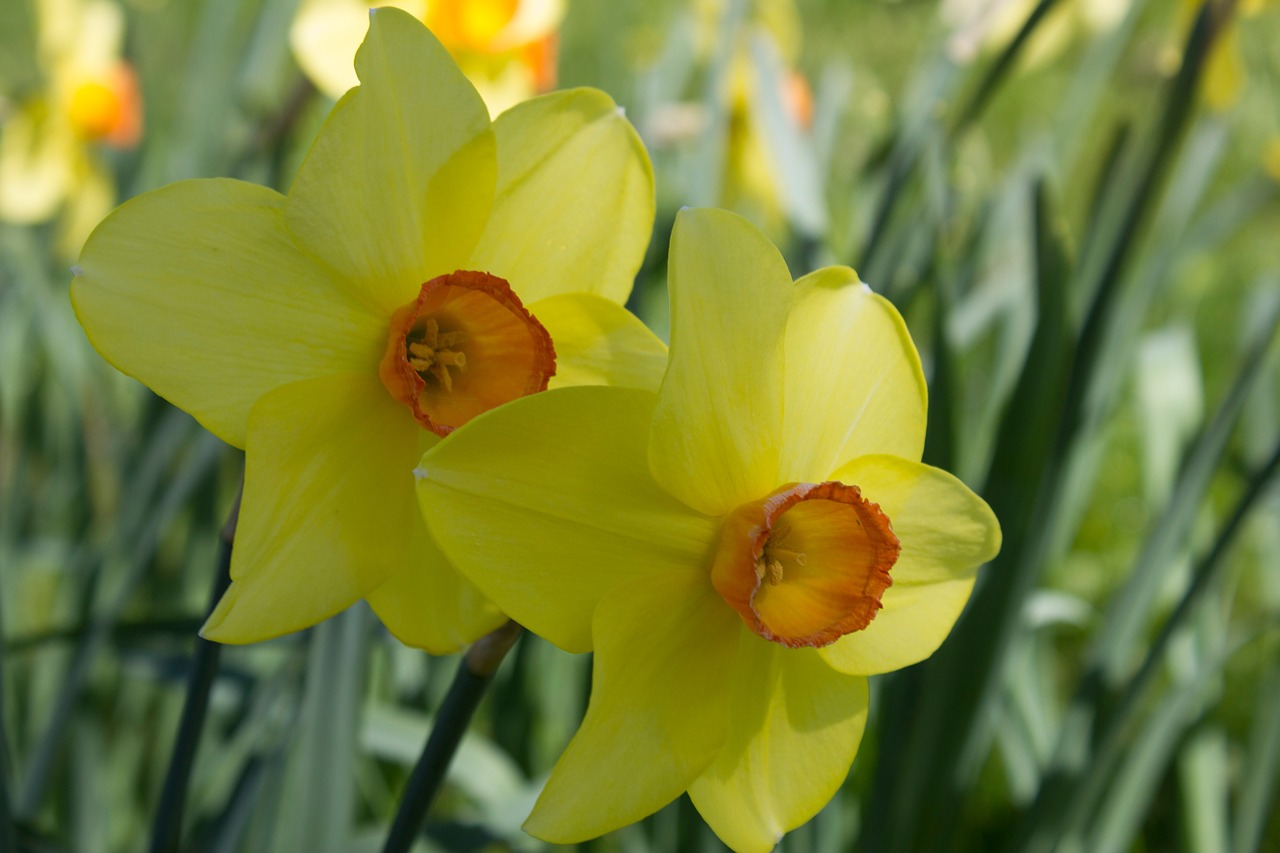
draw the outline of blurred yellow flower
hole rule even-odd
[[[763,126],[771,117],[762,115],[757,103],[757,88],[762,85],[746,54],[739,54],[733,61],[729,81],[728,112],[729,131],[727,135],[722,203],[725,207],[746,215],[771,234],[779,234],[787,217],[785,180],[778,158],[783,155],[772,146],[768,131]],[[784,71],[778,96],[786,109],[782,114],[791,125],[793,134],[806,135],[811,128],[813,109],[812,97],[807,78],[795,68]]]
[[[953,476],[920,463],[926,419],[926,388],[916,351],[899,314],[844,267],[824,268],[792,283],[784,260],[758,230],[733,213],[703,209],[678,215],[671,246],[672,345],[670,366],[658,393],[615,388],[573,388],[529,397],[479,417],[422,457],[418,494],[433,534],[460,569],[515,619],[569,652],[595,651],[591,699],[583,725],[558,763],[525,828],[556,844],[578,842],[641,819],[686,791],[724,843],[739,851],[770,851],[783,834],[814,816],[841,785],[855,756],[865,722],[868,677],[928,658],[944,639],[971,593],[977,567],[998,553],[1001,532],[988,506]]]
[[[675,27],[692,27],[695,55],[702,68],[686,67],[687,81],[656,107],[645,129],[656,148],[689,148],[707,143],[709,133],[724,153],[713,161],[721,167],[704,202],[736,211],[760,226],[772,239],[783,240],[788,224],[809,235],[820,234],[825,226],[825,205],[818,177],[811,135],[814,105],[809,82],[797,65],[802,45],[802,22],[793,0],[754,0],[747,4],[732,4],[723,0],[697,0],[688,17],[676,20]],[[715,104],[679,100],[702,86],[700,74],[719,81],[712,93]],[[723,115],[723,124],[713,124],[714,117]],[[723,72],[716,65],[724,61]]]
[[[607,95],[591,89],[573,90],[529,100],[491,122],[479,96],[426,27],[398,10],[379,10],[355,62],[362,84],[336,105],[287,195],[233,179],[183,181],[130,200],[109,216],[87,241],[72,288],[73,305],[92,343],[114,366],[137,378],[247,454],[243,502],[231,564],[232,585],[203,631],[219,642],[251,642],[307,627],[364,598],[402,641],[437,652],[455,649],[499,625],[503,618],[440,554],[416,509],[411,471],[423,452],[477,413],[548,385],[605,382],[656,388],[665,365],[665,347],[623,308],[653,225],[653,188],[649,162],[634,131]]]
[[[1001,50],[1009,44],[1032,14],[1040,0],[942,0],[939,13],[950,31],[947,46],[952,59],[959,63],[968,63],[981,53]],[[1025,67],[1036,67],[1053,59],[1075,39],[1081,36],[1113,29],[1129,11],[1131,0],[1060,0],[1041,22],[1023,51],[1022,60]]]
[[[1275,136],[1268,141],[1263,158],[1264,169],[1275,181],[1280,182],[1280,136]]]
[[[1276,0],[1241,0],[1234,4],[1233,18],[1212,44],[1200,84],[1205,103],[1215,111],[1224,112],[1235,104],[1246,81],[1246,73],[1239,45],[1239,29],[1245,20],[1276,4]],[[1181,62],[1183,48],[1201,6],[1200,0],[1184,0],[1179,4],[1174,30],[1177,42],[1170,44],[1162,59],[1166,70],[1172,74]],[[1220,10],[1227,8],[1226,4],[1219,3]]]
[[[141,105],[136,78],[130,66],[120,58],[125,18],[118,6],[108,0],[41,0],[36,4],[37,56],[44,83],[39,91],[16,102],[0,126],[0,219],[23,224],[45,222],[61,214],[60,241],[69,255],[77,251],[90,231],[115,203],[114,179],[99,158],[99,147],[131,148],[137,144],[141,131]]]
[[[351,60],[368,27],[368,11],[371,6],[396,6],[423,20],[450,53],[480,93],[493,116],[499,114],[515,104],[554,87],[558,28],[564,12],[564,0],[392,0],[386,3],[363,0],[304,0],[296,15],[291,32],[291,43],[299,65],[320,90],[335,99],[357,82]]]

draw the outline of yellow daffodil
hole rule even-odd
[[[247,452],[243,502],[232,561],[233,583],[203,631],[220,642],[251,642],[309,626],[365,597],[395,636],[436,652],[455,648],[500,624],[500,613],[452,570],[430,538],[415,505],[412,471],[423,451],[481,411],[550,385],[605,382],[656,388],[665,362],[665,347],[622,307],[645,249],[653,216],[652,177],[641,143],[610,98],[595,90],[566,91],[525,102],[491,123],[480,97],[425,26],[398,10],[379,10],[355,62],[362,84],[338,102],[287,195],[230,179],[184,181],[146,194],[121,206],[89,237],[73,284],[72,303],[93,344],[110,362],[187,411],[215,434]]]
[[[432,531],[457,566],[514,618],[570,652],[595,651],[593,685],[585,721],[555,768],[525,828],[540,838],[569,844],[650,815],[685,790],[716,833],[736,851],[769,851],[783,834],[812,817],[838,790],[858,749],[867,710],[867,677],[926,659],[945,638],[971,592],[977,566],[995,556],[1001,540],[997,523],[987,505],[948,473],[920,464],[926,417],[926,388],[915,348],[899,314],[846,267],[825,268],[792,282],[782,257],[761,233],[733,213],[707,210],[680,213],[670,247],[671,363],[658,393],[618,388],[572,388],[536,395],[480,416],[422,458],[418,493]]]
[[[780,139],[781,133],[797,144],[808,145],[813,116],[813,99],[807,78],[795,65],[800,53],[800,21],[793,3],[766,3],[758,12],[759,18],[743,31],[726,76],[727,130],[722,205],[758,222],[768,234],[782,234],[784,222],[790,217],[810,233],[821,231],[823,222],[789,196],[795,189],[789,185],[787,156],[813,159],[808,152],[787,151]],[[752,39],[759,40],[757,50],[769,50],[771,60],[777,63],[777,79],[761,80],[762,60],[752,56]],[[769,113],[760,106],[767,99],[781,108]],[[766,94],[759,91],[766,85],[775,85],[778,91]]]
[[[395,5],[423,21],[450,52],[480,93],[494,115],[534,95],[551,89],[555,85],[557,31],[565,10],[563,0],[393,0],[387,3],[364,0],[304,0],[296,15],[291,31],[291,44],[300,66],[319,89],[335,99],[357,82],[351,60],[366,31],[370,6]]]
[[[723,148],[722,165],[706,201],[739,213],[759,224],[772,238],[784,239],[788,224],[807,234],[819,234],[825,229],[825,208],[812,149],[813,96],[808,81],[797,65],[802,50],[802,21],[793,0],[753,0],[744,8],[719,0],[697,0],[687,17],[678,18],[673,27],[686,29],[692,25],[698,64],[683,64],[684,79],[670,93],[670,100],[658,104],[646,125],[647,137],[656,149],[690,150],[707,142],[714,114],[724,115],[715,144]],[[717,103],[711,106],[677,99],[705,88],[701,78],[707,76],[720,81],[712,93]],[[658,76],[669,81],[676,76],[669,73]],[[715,65],[724,61],[723,72]]]
[[[97,153],[102,145],[126,150],[137,144],[141,130],[141,111],[137,80],[130,66],[120,58],[125,18],[117,5],[107,0],[42,0],[36,5],[37,57],[45,83],[36,94],[17,101],[0,128],[0,219],[23,224],[44,222],[62,214],[60,242],[71,255],[80,248],[87,234],[115,203],[114,181]]]

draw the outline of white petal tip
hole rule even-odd
[[[414,477],[418,480],[425,480],[429,478],[429,474],[428,470],[422,467],[418,467],[413,470]]]
[[[73,275],[78,277],[84,274],[83,267],[77,264],[72,265],[70,269]]]
[[[615,105],[615,114],[619,117],[625,119],[626,117],[626,110],[624,106],[620,105]]]
[[[863,292],[868,293],[872,293],[872,290],[868,284],[864,282],[859,281],[858,284],[862,287]]]

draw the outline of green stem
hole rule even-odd
[[[422,754],[410,777],[382,853],[408,853],[420,831],[429,809],[441,786],[460,741],[496,670],[521,633],[521,626],[509,621],[495,631],[482,638],[469,649],[459,666],[453,682],[441,706]]]
[[[184,807],[213,682],[216,677],[221,648],[219,644],[197,637],[181,719],[153,825],[150,848],[151,853],[176,853],[179,848]],[[208,609],[211,614],[229,585],[231,555],[240,504],[238,496],[220,535],[219,557]]]

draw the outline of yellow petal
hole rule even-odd
[[[419,471],[418,497],[434,538],[454,565],[512,618],[569,652],[591,649],[591,615],[602,596],[621,581],[695,569],[706,575],[705,560],[718,532],[718,521],[691,511],[654,484],[645,464],[644,448],[655,395],[644,391],[603,387],[573,387],[527,396],[479,416],[451,434],[423,457]]]
[[[494,121],[499,163],[498,189],[490,222],[470,265],[507,279],[525,304],[557,294],[582,291],[595,293],[619,303],[625,302],[644,255],[654,219],[653,177],[647,154],[634,129],[607,95],[595,89],[578,89],[541,96],[513,107]]]
[[[124,203],[95,230],[84,247],[71,292],[73,307],[91,342],[108,361],[186,411],[226,442],[243,448],[250,409],[264,393],[284,383],[351,370],[368,370],[374,378],[386,335],[386,317],[370,313],[315,263],[295,249],[282,222],[283,198],[269,189],[237,181],[219,179],[178,182]]]
[[[513,17],[495,38],[494,49],[512,49],[551,36],[559,26],[565,14],[565,0],[520,0]]]
[[[609,385],[658,391],[667,363],[667,347],[640,320],[620,305],[594,294],[574,293],[547,298],[528,307],[551,335],[556,353],[556,374],[551,381],[550,388],[578,385]]]
[[[367,30],[369,20],[368,5],[358,0],[304,0],[293,20],[289,33],[291,47],[300,67],[317,88],[329,97],[336,99],[359,82],[355,72],[353,58]]]
[[[381,9],[374,12],[368,35],[354,62],[362,85],[344,96],[328,119],[290,191],[286,213],[287,225],[301,246],[365,291],[373,304],[386,316],[414,297],[423,281],[465,266],[489,215],[496,177],[495,145],[484,104],[444,49],[420,22],[398,9]]]
[[[57,226],[57,244],[60,256],[74,258],[80,253],[89,235],[117,203],[117,192],[113,173],[100,162],[82,153],[77,159],[76,191],[68,195]]]
[[[805,823],[826,805],[846,778],[862,736],[868,708],[867,679],[835,672],[814,649],[789,649],[762,639],[742,627],[740,645],[733,668],[728,735],[724,746],[713,764],[693,783],[688,792],[699,812],[724,843],[739,853],[768,853],[785,833]]]
[[[859,457],[835,472],[833,479],[860,487],[865,498],[878,504],[888,518],[903,548],[890,573],[892,584],[882,597],[883,606],[866,629],[848,635],[819,651],[829,664],[845,673],[868,675],[896,670],[927,658],[943,642],[967,601],[979,566],[999,553],[1001,538],[999,524],[987,504],[951,474],[916,462],[883,455]]]
[[[714,758],[724,740],[729,717],[728,678],[739,639],[738,617],[714,592],[704,572],[679,571],[619,585],[601,601],[593,621],[596,646],[591,697],[583,724],[558,762],[524,829],[552,843],[576,843],[640,820],[679,796]]]
[[[784,443],[781,449],[781,482],[822,482],[835,467],[855,457],[871,453],[883,453],[918,460],[923,450],[928,392],[918,356],[902,318],[888,301],[870,291],[850,268],[830,266],[796,281],[797,299],[786,327]]]
[[[506,616],[453,568],[430,537],[418,513],[418,517],[407,560],[386,582],[365,597],[388,630],[403,643],[423,649],[433,654],[445,654],[457,651],[495,629],[506,620]]]
[[[299,381],[269,392],[254,407],[250,417],[244,492],[231,563],[232,588],[204,626],[203,637],[223,643],[255,642],[311,626],[369,594],[410,563],[412,538],[421,524],[414,509],[412,467],[428,436],[382,386],[374,372]]]
[[[83,155],[69,125],[49,114],[49,105],[40,100],[15,109],[5,117],[0,138],[0,220],[24,224],[44,221],[52,217],[74,183],[74,163]]]
[[[768,494],[784,482],[779,476],[778,451],[787,438],[783,432],[784,331],[795,291],[783,257],[756,228],[735,214],[719,210],[684,210],[677,216],[670,252],[671,359],[654,418],[648,458],[656,481],[691,507],[711,515],[724,515],[742,503]]]

